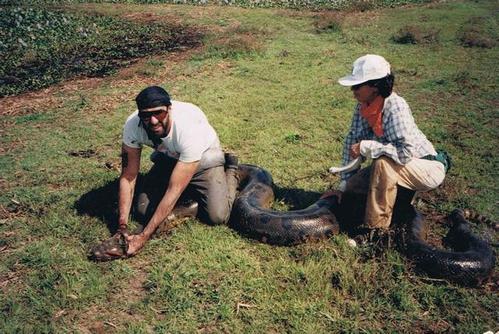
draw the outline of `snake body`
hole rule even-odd
[[[463,285],[470,286],[479,285],[491,276],[495,265],[495,255],[489,244],[471,232],[469,224],[466,220],[461,210],[454,210],[449,216],[452,226],[444,240],[444,242],[454,250],[450,251],[435,248],[426,243],[424,239],[425,224],[421,215],[414,209],[414,218],[410,221],[407,229],[406,244],[406,252],[408,256],[414,263],[416,267],[426,272],[429,276],[446,279]]]
[[[234,228],[254,238],[270,244],[285,245],[293,245],[312,239],[325,238],[339,232],[339,226],[335,213],[340,217],[348,217],[348,214],[344,215],[345,205],[338,204],[336,196],[319,200],[307,208],[302,210],[283,212],[269,209],[274,197],[272,177],[268,172],[258,166],[243,164],[239,164],[240,192],[233,205],[231,223]],[[406,206],[400,206],[405,212],[409,211],[409,220],[406,230],[404,251],[417,267],[433,277],[442,278],[465,285],[473,285],[483,283],[493,272],[495,261],[495,255],[489,244],[472,233],[462,212],[455,210],[450,216],[453,225],[445,240],[453,247],[452,251],[437,249],[426,243],[423,236],[425,226],[423,218],[408,202]]]
[[[310,239],[317,239],[324,238],[339,232],[339,226],[332,210],[337,204],[336,198],[321,199],[310,206],[302,210],[283,212],[269,209],[274,197],[272,177],[268,172],[258,166],[239,164],[239,171],[241,190],[233,205],[231,221],[234,227],[244,233],[269,244],[284,245],[291,245],[300,243]]]

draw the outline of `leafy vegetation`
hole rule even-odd
[[[103,0],[93,0],[88,1],[82,0],[24,0],[24,4],[70,3],[87,2],[131,3],[144,4],[182,4],[199,5],[203,6],[208,5],[235,6],[254,8],[260,7],[265,8],[290,8],[301,9],[305,8],[314,9],[354,9],[365,10],[377,8],[399,6],[414,3],[423,3],[433,1],[431,0]],[[0,4],[17,4],[19,0],[0,0]]]
[[[122,124],[135,107],[133,99],[139,90],[154,83],[165,87],[175,99],[199,104],[217,130],[224,147],[237,153],[241,162],[263,166],[272,174],[276,187],[275,209],[305,208],[340,180],[325,174],[329,166],[339,164],[344,136],[349,125],[354,102],[350,92],[335,81],[350,71],[353,60],[366,53],[383,54],[391,63],[396,75],[395,90],[409,102],[418,125],[437,147],[443,147],[452,155],[454,164],[442,188],[420,195],[419,207],[426,215],[433,238],[448,229],[441,218],[455,207],[470,208],[498,220],[497,99],[498,48],[463,47],[459,35],[477,17],[486,18],[487,27],[494,26],[497,1],[449,2],[365,12],[341,12],[340,18],[306,10],[254,9],[210,6],[85,4],[69,6],[57,14],[92,20],[123,20],[179,22],[185,27],[206,32],[202,45],[193,49],[148,56],[107,77],[70,80],[42,91],[1,98],[0,157],[0,327],[2,333],[102,332],[129,333],[222,333],[311,333],[481,333],[498,330],[497,274],[484,287],[471,289],[428,278],[414,271],[410,263],[394,249],[375,255],[369,247],[351,248],[343,234],[321,242],[289,247],[275,247],[249,240],[227,226],[208,226],[192,219],[169,234],[151,240],[140,254],[128,260],[105,263],[90,263],[85,255],[90,246],[110,236],[116,222],[117,194]],[[438,29],[439,43],[396,44],[390,38],[410,23],[421,30]],[[498,233],[474,222],[473,229],[497,243]],[[142,174],[150,168],[146,150],[143,155]]]
[[[136,58],[184,46],[194,45],[199,39],[198,35],[184,29],[164,24],[140,24],[107,16],[85,16],[40,8],[14,7],[0,7],[0,50],[3,60],[0,66],[0,96],[15,94],[28,90],[38,89],[76,75],[101,76],[110,74],[117,68],[130,64]]]

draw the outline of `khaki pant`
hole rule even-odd
[[[426,191],[437,188],[443,181],[445,176],[444,166],[441,162],[422,159],[413,159],[405,165],[400,165],[396,163],[388,157],[383,156],[375,159],[369,167],[362,169],[352,177],[348,179],[345,192],[367,195],[366,209],[364,223],[369,228],[378,228],[387,229],[391,222],[393,210],[397,193],[397,186],[399,186],[416,191]]]
[[[204,169],[200,169],[195,173],[186,189],[179,200],[179,202],[185,199],[191,199],[198,202],[199,208],[198,217],[204,222],[215,225],[228,223],[238,184],[237,170],[228,168],[226,171],[223,165]],[[168,187],[170,176],[177,162],[176,160],[160,155],[149,172],[143,179],[137,198],[135,209],[139,219],[147,223],[151,218]]]

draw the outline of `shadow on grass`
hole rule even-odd
[[[293,188],[284,188],[274,185],[273,188],[276,200],[282,200],[291,207],[289,211],[296,210],[300,210],[305,208],[311,205],[319,199],[321,195],[321,193],[314,191],[309,191],[301,189]]]
[[[107,183],[84,194],[74,203],[74,207],[79,215],[85,215],[98,218],[108,227],[109,231],[113,234],[118,230],[118,202],[119,178],[116,179]],[[142,175],[138,175],[136,191],[140,188],[142,177]]]
[[[74,207],[79,215],[86,215],[92,217],[96,217],[102,220],[102,222],[106,224],[109,230],[113,233],[118,229],[118,201],[119,179],[115,179],[100,187],[91,190],[83,195],[75,202]]]
[[[119,178],[107,183],[84,194],[75,202],[74,207],[79,215],[85,215],[98,218],[105,224],[111,233],[115,233],[118,228],[118,202]],[[340,207],[333,211],[337,217],[341,231],[351,234],[352,230],[362,222],[365,208],[366,197],[356,195],[344,196]],[[318,192],[295,188],[285,188],[274,184],[275,199],[284,201],[289,207],[289,211],[301,210],[315,203],[322,194]],[[136,199],[137,191],[140,187],[143,176],[139,175],[137,182],[136,191],[133,198]],[[132,213],[133,218],[144,224],[141,220]]]
[[[335,215],[340,227],[340,232],[354,235],[357,227],[362,224],[364,219],[365,205],[368,196],[357,194],[349,193],[347,194],[343,194],[342,200],[340,205],[331,209]],[[282,188],[274,185],[274,190],[276,199],[281,199],[290,206],[290,211],[303,209],[318,201],[322,194],[314,191],[309,191],[293,188]]]
[[[119,180],[118,178],[107,183],[84,194],[74,203],[74,207],[79,215],[85,215],[98,218],[106,225],[111,233],[117,232],[118,227],[118,202]],[[294,188],[283,188],[278,186],[274,186],[275,198],[283,201],[288,204],[291,210],[299,210],[307,207],[317,201],[322,193]],[[139,175],[137,182],[136,191],[133,198],[135,199],[142,180],[143,176]],[[134,215],[133,219],[138,219]]]

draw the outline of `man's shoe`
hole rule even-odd
[[[191,200],[178,203],[164,221],[160,224],[155,232],[155,235],[166,234],[170,232],[174,228],[187,220],[187,219],[196,217],[198,212],[198,202]]]

